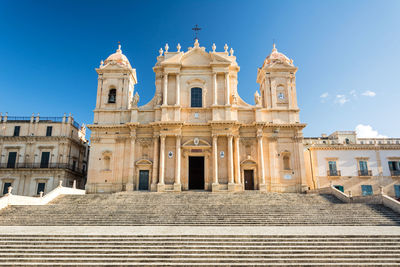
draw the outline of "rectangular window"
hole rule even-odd
[[[41,194],[40,193],[40,192],[44,192],[45,188],[45,183],[38,183],[37,190],[37,195]]]
[[[191,88],[191,107],[202,107],[202,89],[200,88]]]
[[[46,136],[52,136],[52,126],[47,126],[46,132]]]
[[[9,152],[9,154],[7,164],[7,168],[15,168],[16,166],[16,164],[17,152]]]
[[[359,163],[359,176],[368,176],[368,168],[367,161],[363,160],[360,160]]]
[[[72,170],[76,171],[75,170],[76,166],[76,162],[74,159],[72,166]]]
[[[42,152],[41,160],[40,164],[40,168],[48,168],[49,166],[50,152]]]
[[[328,162],[329,166],[329,175],[332,176],[338,176],[337,168],[336,163],[336,161],[330,161]]]
[[[3,195],[7,194],[8,193],[8,189],[12,184],[10,182],[6,182],[5,184],[4,182],[3,191]]]
[[[362,196],[368,196],[373,194],[373,192],[372,185],[361,185],[362,192]]]
[[[400,185],[396,184],[398,185],[394,185],[395,195],[396,199],[400,199]]]
[[[388,163],[389,165],[389,169],[392,177],[393,176],[400,176],[400,162],[398,161],[389,161]]]
[[[20,126],[15,126],[14,128],[14,132],[13,136],[19,136],[20,134]]]

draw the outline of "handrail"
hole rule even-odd
[[[61,195],[82,195],[86,194],[85,190],[73,188],[65,187],[59,185],[59,186],[44,196],[38,197],[34,197],[15,195],[9,193],[1,198],[0,199],[0,210],[10,205],[45,205],[47,204],[56,198]]]

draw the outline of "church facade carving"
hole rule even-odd
[[[223,52],[217,52],[215,44],[209,52],[196,41],[185,53],[178,44],[176,52],[171,52],[169,46],[162,50],[153,69],[155,73],[155,93],[153,99],[145,105],[139,105],[139,94],[134,90],[137,79],[136,71],[122,52],[120,47],[97,68],[98,78],[97,98],[93,124],[87,126],[92,130],[92,141],[90,163],[86,188],[89,193],[113,192],[138,190],[163,191],[178,191],[196,189],[218,192],[225,191],[259,190],[266,192],[301,192],[308,188],[305,175],[302,131],[306,124],[300,123],[297,101],[295,76],[297,69],[289,59],[274,47],[257,73],[257,81],[261,88],[254,93],[256,105],[250,105],[239,97],[237,77],[239,69],[233,49],[225,45]]]

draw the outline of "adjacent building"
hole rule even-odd
[[[86,188],[89,193],[141,190],[159,191],[206,190],[214,192],[252,190],[279,192],[302,192],[308,188],[305,172],[302,129],[306,126],[300,122],[296,88],[296,68],[292,61],[274,47],[257,72],[257,81],[261,87],[254,93],[255,105],[247,104],[238,94],[238,73],[240,69],[232,48],[225,45],[222,51],[217,51],[215,44],[209,52],[195,40],[194,46],[183,52],[179,43],[175,51],[170,51],[168,44],[160,50],[153,70],[155,74],[155,93],[153,99],[145,105],[138,106],[139,96],[135,89],[137,73],[119,47],[116,52],[108,57],[96,70],[98,75],[97,98],[93,124],[87,126],[92,132],[90,162]]]
[[[357,138],[356,132],[352,131],[337,131],[330,135],[323,135],[320,137],[304,138],[305,158],[307,182],[311,189],[325,187],[332,184],[338,189],[346,193],[350,191],[352,195],[369,195],[379,193],[382,187],[385,193],[400,199],[400,138]]]
[[[40,191],[46,193],[58,186],[59,183],[62,179],[64,185],[71,187],[75,179],[78,188],[83,188],[86,181],[86,176],[89,151],[89,144],[85,137],[86,129],[84,125],[80,126],[71,115],[60,117],[43,117],[34,114],[30,117],[20,117],[10,116],[6,113],[4,116],[0,114],[0,188],[3,195],[8,192],[8,187],[12,186],[14,194],[32,196],[39,195]]]

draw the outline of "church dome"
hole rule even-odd
[[[275,46],[275,44],[273,44],[273,48],[271,53],[266,59],[264,65],[267,65],[275,62],[279,62],[286,63],[290,65],[294,65],[293,64],[292,60],[291,60],[282,53],[278,52],[278,51]]]
[[[120,64],[126,66],[130,66],[130,63],[126,56],[122,53],[121,46],[122,45],[118,45],[118,48],[115,53],[111,54],[104,62],[104,64],[106,64],[112,62]]]

